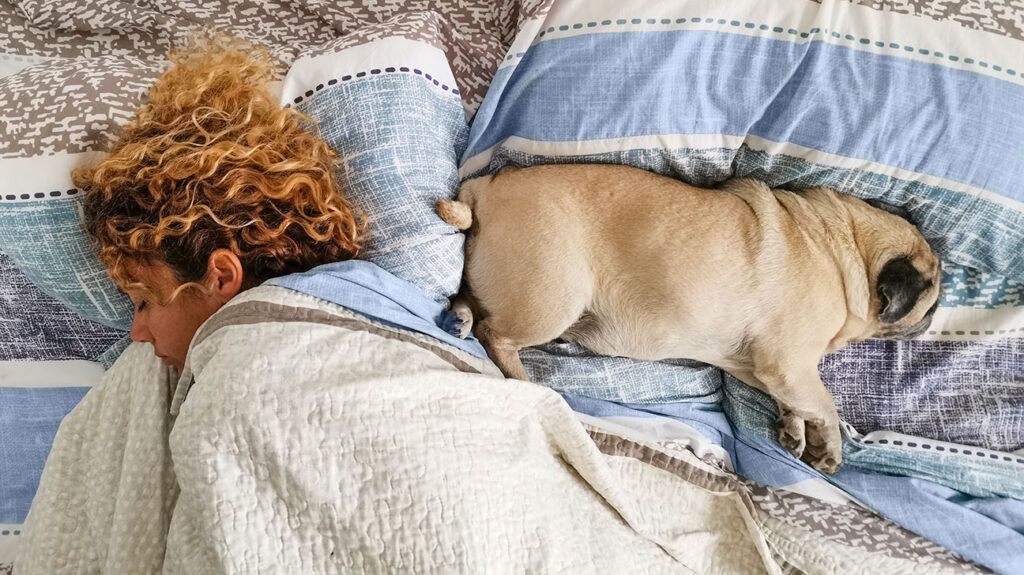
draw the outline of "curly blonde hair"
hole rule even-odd
[[[140,265],[167,264],[184,286],[201,287],[210,253],[225,247],[239,257],[245,274],[244,289],[269,279],[357,256],[362,244],[367,222],[343,197],[335,175],[338,156],[311,128],[312,119],[294,110],[281,108],[266,87],[274,74],[267,51],[226,41],[194,41],[189,49],[171,54],[172,65],[151,89],[148,104],[138,111],[106,158],[90,167],[73,171],[74,185],[84,191],[85,228],[98,244],[100,257],[118,286],[154,293],[133,271]]]

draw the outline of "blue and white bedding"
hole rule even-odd
[[[1024,122],[1022,33],[996,29],[1005,18],[984,18],[964,28],[940,17],[880,11],[844,1],[630,2],[518,2],[519,22],[505,21],[496,36],[512,43],[471,126],[467,120],[493,72],[452,67],[475,50],[504,50],[503,44],[472,46],[478,35],[455,40],[436,13],[404,16],[331,41],[335,32],[291,38],[285,44],[257,36],[294,64],[282,84],[282,102],[314,116],[345,162],[340,178],[350,198],[369,213],[376,240],[367,256],[388,273],[339,267],[347,286],[339,303],[380,322],[445,339],[443,302],[459,285],[462,237],[433,214],[433,200],[453,195],[459,179],[512,164],[577,161],[627,163],[703,185],[746,174],[792,188],[821,185],[903,206],[944,257],[943,304],[929,333],[915,342],[863,342],[826,358],[821,369],[847,423],[846,468],[827,478],[790,457],[773,441],[774,404],[717,370],[683,360],[658,364],[599,357],[559,341],[522,354],[533,379],[560,392],[582,420],[691,453],[724,474],[746,476],[771,493],[761,510],[787,525],[810,525],[812,548],[882,539],[875,533],[828,531],[862,521],[888,534],[890,544],[873,559],[912,556],[912,565],[1012,573],[1024,571],[1024,349],[1024,196],[1011,184],[1024,174]],[[0,193],[0,220],[20,230],[0,237],[0,266],[11,260],[28,280],[0,281],[0,293],[55,303],[107,325],[76,323],[71,312],[52,313],[68,326],[38,332],[55,355],[31,357],[33,347],[15,359],[97,359],[119,339],[126,318],[110,285],[85,277],[77,284],[47,285],[45,258],[65,257],[71,269],[99,269],[73,233],[64,252],[55,242],[60,230],[73,230],[75,195],[24,176],[27,161],[56,173],[104,149],[108,128],[138,102],[159,61],[151,60],[137,76],[107,62],[81,60],[81,75],[108,74],[83,85],[116,98],[85,137],[43,131],[26,145],[0,148],[0,175],[18,174],[29,199]],[[0,567],[8,559],[56,425],[97,377],[95,364],[82,363],[62,382],[20,366],[0,365],[0,393],[0,423],[13,430],[0,461],[0,477],[18,477],[0,488]],[[0,101],[31,102],[31,79],[48,78],[46,67],[0,80]],[[32,403],[13,397],[48,381],[64,399]],[[8,313],[0,298],[0,320],[43,321],[38,308]],[[316,276],[278,280],[320,298]],[[27,461],[22,445],[35,442],[33,474],[10,475]],[[42,106],[35,112],[60,125],[67,109]],[[38,427],[2,415],[39,414]],[[32,340],[17,328],[5,336],[15,342]],[[804,571],[823,572],[827,567],[808,559]],[[25,214],[55,213],[53,225]],[[931,540],[963,557],[946,556]],[[111,317],[95,314],[107,301]],[[96,50],[80,38],[76,50]],[[133,90],[108,91],[120,81]],[[0,46],[20,56],[24,47]],[[413,303],[417,291],[431,303]]]
[[[845,468],[833,477],[822,476],[791,457],[774,442],[775,406],[766,397],[714,369],[686,362],[654,364],[595,357],[576,347],[557,342],[523,353],[531,378],[562,391],[578,411],[638,419],[667,416],[686,423],[728,451],[739,474],[778,488],[824,479],[879,513],[991,569],[1008,573],[1024,571],[1024,454],[1024,399],[1024,194],[1024,45],[1019,38],[959,27],[929,17],[897,14],[841,1],[813,2],[557,2],[545,16],[526,23],[494,79],[472,127],[461,170],[463,177],[495,172],[503,166],[558,162],[626,163],[705,186],[735,176],[752,176],[791,190],[820,185],[902,207],[944,259],[943,298],[932,327],[921,339],[908,342],[866,341],[826,357],[821,370],[846,422]]]

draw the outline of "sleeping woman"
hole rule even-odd
[[[85,225],[113,279],[131,298],[135,308],[131,334],[133,341],[151,343],[156,354],[167,364],[182,370],[189,344],[199,325],[238,293],[272,278],[355,257],[364,238],[365,223],[339,191],[336,175],[337,157],[331,148],[303,124],[309,119],[294,110],[280,108],[265,87],[272,71],[266,53],[197,50],[175,54],[174,65],[151,90],[147,104],[125,128],[110,155],[96,165],[75,171],[74,184],[85,192]]]
[[[659,571],[679,567],[665,545],[641,531],[627,494],[564,402],[548,388],[504,380],[475,340],[461,340],[440,329],[445,309],[411,285],[369,262],[355,260],[366,235],[366,219],[346,201],[337,181],[338,158],[301,113],[279,107],[267,87],[273,69],[265,52],[210,43],[179,52],[105,160],[73,174],[85,195],[85,222],[112,277],[135,304],[131,346],[61,425],[34,501],[16,570],[21,575],[71,573],[184,573],[483,572],[494,566],[510,571],[556,571],[599,566],[605,571]],[[664,505],[666,521],[682,521],[686,514]]]

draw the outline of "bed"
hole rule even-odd
[[[579,1],[331,3],[260,4],[168,2],[36,2],[0,1],[0,182],[0,553],[0,566],[10,567],[27,536],[63,561],[73,547],[82,563],[65,564],[65,572],[169,569],[138,541],[167,542],[175,480],[163,474],[149,491],[128,482],[111,491],[108,525],[54,526],[61,535],[46,543],[22,530],[34,497],[93,496],[123,477],[152,482],[139,469],[161,468],[175,382],[125,337],[130,307],[110,282],[82,232],[70,169],[101,156],[165,64],[164,54],[198,26],[225,30],[268,47],[281,63],[280,101],[316,118],[323,135],[345,159],[341,179],[348,197],[372,215],[372,241],[363,257],[386,275],[345,268],[337,272],[349,285],[335,301],[300,285],[276,286],[317,298],[296,301],[326,313],[382,319],[380,306],[366,311],[352,294],[368,288],[385,302],[416,292],[439,306],[432,316],[443,326],[446,300],[459,289],[464,237],[433,214],[433,201],[452,196],[461,180],[512,165],[563,162],[624,163],[705,186],[743,175],[794,189],[820,185],[903,208],[943,259],[943,296],[934,323],[918,341],[865,341],[825,357],[821,371],[844,420],[844,469],[825,477],[792,457],[774,441],[774,402],[715,369],[685,360],[655,363],[601,357],[557,340],[522,354],[538,394],[502,400],[537,409],[537,425],[551,431],[583,482],[564,489],[596,526],[609,519],[585,504],[585,492],[611,501],[637,550],[652,542],[685,572],[1024,572],[1024,165],[1024,7],[1013,3],[876,2],[837,0],[583,2]],[[410,561],[364,541],[346,552],[348,570],[419,568],[471,572],[486,565],[487,545]],[[69,477],[40,478],[60,422],[83,436],[101,426],[106,443],[85,445],[66,439],[54,457],[87,452],[80,465],[102,461],[89,489]],[[495,422],[497,392],[477,398],[478,414],[450,405],[440,419],[473,428],[484,418],[497,441],[512,430]],[[552,552],[517,558],[525,569],[585,569]],[[683,526],[649,508],[655,502],[696,518]],[[243,572],[270,565],[228,561],[215,553],[221,570]],[[413,321],[385,320],[386,329],[424,337]],[[451,353],[487,372],[486,360],[449,343]],[[485,446],[466,445],[459,453],[483,464]],[[100,397],[133,406],[116,417]],[[47,562],[21,557],[29,571],[46,572]],[[350,382],[362,381],[350,365],[338,367]],[[467,513],[479,530],[494,519]],[[361,346],[391,346],[376,334]],[[493,492],[488,504],[516,507]],[[632,569],[663,565],[638,558]],[[617,530],[593,529],[595,541]],[[400,398],[415,407],[426,395]]]

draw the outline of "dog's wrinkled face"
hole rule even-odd
[[[889,339],[910,339],[921,335],[930,325],[937,307],[940,293],[941,269],[938,258],[926,245],[909,255],[900,255],[888,260],[882,267],[876,278],[875,295],[877,299],[877,316],[879,327],[875,337]]]
[[[860,202],[856,200],[846,200],[860,206],[855,221],[858,244],[862,247],[870,282],[869,309],[872,337],[887,339],[909,339],[919,336],[927,330],[938,307],[941,287],[941,260],[910,219],[910,215],[899,208],[878,202]]]

